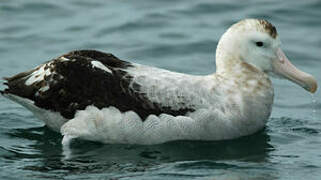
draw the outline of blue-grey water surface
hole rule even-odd
[[[268,19],[277,27],[286,54],[298,68],[314,75],[321,83],[321,1],[314,0],[298,1],[285,0],[281,1],[275,0],[220,0],[216,1],[208,0],[191,1],[187,0],[108,0],[71,0],[67,1],[23,0],[0,0],[0,77],[7,76],[30,69],[43,62],[74,49],[96,49],[110,52],[122,59],[191,74],[207,74],[215,71],[215,47],[222,33],[233,23],[241,19],[251,17]],[[151,146],[125,145],[104,145],[79,140],[72,146],[70,158],[66,160],[61,144],[62,136],[50,130],[24,108],[0,96],[0,179],[154,179],[190,179],[235,180],[305,179],[314,180],[321,179],[321,95],[320,90],[312,97],[308,92],[290,82],[282,80],[273,80],[275,87],[275,101],[272,114],[266,128],[257,134],[230,141],[210,142],[174,142]],[[0,85],[1,90],[5,87]]]

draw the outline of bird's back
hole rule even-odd
[[[137,113],[141,117],[143,121],[151,114],[158,115],[162,113],[173,115],[184,115],[188,112],[193,112],[196,104],[201,104],[199,97],[197,90],[202,79],[201,77],[188,75],[136,64],[120,60],[111,54],[88,50],[83,50],[79,51],[73,51],[45,63],[30,71],[21,73],[9,78],[5,78],[7,82],[5,83],[8,87],[1,93],[6,94],[12,94],[33,101],[37,107],[59,113],[66,119],[73,119],[77,110],[84,110],[87,106],[92,105],[100,109],[111,106],[115,107],[122,112],[131,110]]]

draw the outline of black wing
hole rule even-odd
[[[117,108],[122,112],[132,110],[138,114],[144,120],[150,114],[158,115],[161,113],[165,113],[173,115],[182,115],[195,110],[186,108],[178,110],[172,110],[171,107],[165,107],[160,104],[151,102],[144,94],[140,93],[140,84],[133,84],[129,87],[133,77],[124,70],[135,65],[119,59],[111,54],[90,50],[81,50],[79,51],[73,51],[50,61],[44,64],[44,70],[50,69],[50,73],[44,76],[44,79],[36,82],[30,85],[26,85],[27,80],[33,72],[39,70],[39,67],[30,71],[21,73],[9,78],[5,78],[8,88],[0,93],[9,93],[33,100],[38,107],[58,112],[67,119],[72,119],[76,111],[85,109],[89,105],[93,105],[99,108],[113,106]],[[93,66],[91,61],[98,61],[110,70],[109,72]]]

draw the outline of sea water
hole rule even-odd
[[[321,25],[321,2],[316,0],[299,1],[255,0],[240,1],[236,0],[200,0],[196,1],[184,0],[139,0],[135,1],[125,0],[90,0],[51,1],[37,0],[1,0],[0,5],[0,77],[9,76],[29,69],[69,51],[77,49],[94,49],[112,53],[121,59],[190,74],[208,74],[215,71],[215,48],[220,37],[230,25],[244,18],[264,18],[272,22],[277,28],[282,43],[282,47],[289,58],[297,67],[315,76],[319,83],[321,79],[321,63],[320,59],[321,39],[320,33]],[[84,141],[75,141],[66,155],[61,144],[62,139],[61,135],[50,130],[24,108],[0,96],[0,179],[157,179],[197,179],[240,180],[301,179],[318,180],[321,176],[321,117],[320,90],[311,99],[310,94],[298,86],[284,80],[273,80],[275,91],[275,100],[273,111],[265,129],[253,135],[233,140],[213,142],[200,142],[182,141],[150,146],[128,145],[105,145]],[[5,87],[0,85],[1,90]]]

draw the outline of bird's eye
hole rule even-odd
[[[256,41],[256,46],[261,47],[263,46],[263,42],[259,41],[257,43]]]

